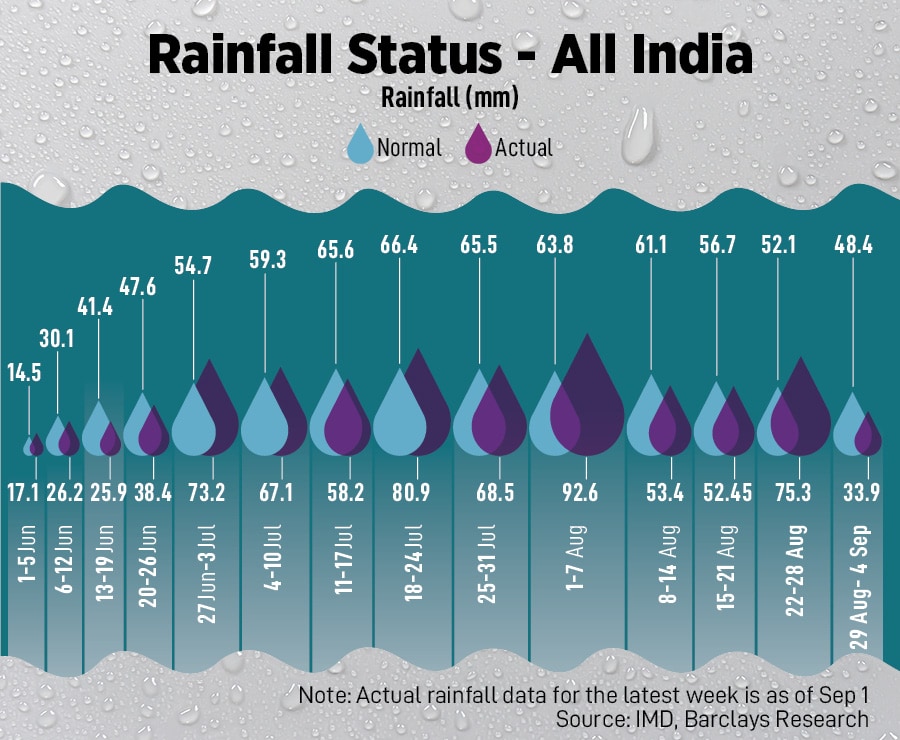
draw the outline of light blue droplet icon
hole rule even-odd
[[[663,396],[655,380],[651,374],[638,398],[632,411],[628,418],[626,429],[627,438],[635,451],[646,456],[656,456],[660,454],[651,443],[650,434],[651,424],[663,402]]]
[[[49,453],[54,456],[62,456],[62,452],[60,448],[60,441],[65,430],[65,428],[59,416],[57,416],[48,433],[46,439],[46,448]]]
[[[454,419],[453,427],[455,439],[462,450],[467,453],[476,456],[483,456],[487,454],[477,443],[474,437],[472,423],[475,413],[488,388],[488,384],[483,374],[479,368],[461,404]]]
[[[263,379],[250,405],[241,425],[241,434],[244,444],[251,453],[262,456],[275,455],[286,443],[288,436],[288,423],[268,382]]]
[[[529,435],[536,449],[548,456],[561,456],[567,452],[566,448],[561,444],[554,434],[551,422],[551,409],[553,401],[561,386],[561,381],[558,375],[554,370],[529,421]]]
[[[426,419],[402,370],[398,369],[384,398],[375,415],[373,422],[373,433],[378,446],[390,455],[399,456],[412,455],[424,442],[427,430]]]
[[[835,445],[840,452],[849,456],[858,456],[860,453],[856,445],[856,436],[865,419],[865,415],[854,393],[851,393],[834,427],[833,436]]]
[[[362,165],[370,161],[374,153],[374,147],[363,125],[360,122],[348,145],[347,150],[348,156],[354,163]]]
[[[195,384],[192,385],[172,425],[172,439],[175,446],[182,453],[189,456],[197,456],[204,455],[213,446],[216,436],[215,424]]]
[[[332,456],[338,456],[337,452],[330,447],[325,437],[325,424],[337,400],[344,385],[344,381],[336,369],[332,375],[310,418],[309,433],[314,445],[323,453]]]
[[[783,456],[787,452],[779,446],[774,437],[772,430],[772,418],[774,410],[781,398],[781,390],[777,387],[759,423],[757,430],[757,441],[763,451],[770,455],[777,456]]]
[[[138,456],[146,456],[146,453],[140,448],[139,435],[151,411],[151,406],[142,392],[127,420],[123,430],[123,437],[124,443],[129,452]]]
[[[713,433],[714,426],[726,402],[726,398],[719,384],[715,382],[697,417],[694,427],[694,439],[697,446],[701,451],[711,456],[722,456],[722,452],[715,443]]]
[[[95,456],[106,456],[101,447],[101,442],[110,422],[109,418],[100,401],[98,400],[84,428],[82,436],[82,441],[85,451],[89,454]]]

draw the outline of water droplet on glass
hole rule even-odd
[[[497,456],[507,455],[519,448],[525,437],[527,430],[527,419],[501,367],[498,366],[491,379],[483,396],[478,405],[472,418],[472,431],[476,444],[486,453]]]
[[[578,19],[584,16],[584,9],[580,3],[575,0],[563,0],[562,5],[562,12],[564,16],[570,19]]]
[[[539,38],[531,31],[524,30],[518,32],[514,35],[512,44],[514,49],[518,51],[528,51],[536,49],[539,44]]]
[[[143,167],[142,172],[143,178],[149,182],[154,182],[159,179],[161,172],[157,166],[153,164],[148,164]]]
[[[479,446],[475,440],[472,429],[472,423],[475,412],[488,387],[487,382],[480,368],[476,373],[457,411],[453,424],[454,438],[461,449],[468,454],[476,456],[482,456],[486,454]]]
[[[782,166],[778,172],[778,179],[781,184],[785,186],[793,186],[798,180],[799,176],[796,170],[790,166]]]
[[[71,189],[69,184],[66,180],[59,176],[48,172],[41,172],[33,179],[31,187],[31,192],[41,199],[54,205],[61,206],[65,205],[70,201],[71,195]]]
[[[440,718],[441,713],[439,708],[433,704],[427,704],[422,709],[422,715],[426,721],[434,721]]]
[[[92,128],[86,125],[81,127],[79,133],[82,139],[90,139],[94,136],[94,132]]]
[[[449,0],[448,5],[451,12],[457,19],[468,21],[478,18],[483,12],[482,0]]]
[[[828,132],[827,139],[828,142],[833,145],[837,145],[843,142],[845,138],[843,132],[837,129],[834,129]]]
[[[299,25],[297,18],[294,16],[287,16],[284,21],[284,25],[287,30],[296,30]]]
[[[755,9],[755,14],[761,18],[769,16],[769,10],[767,6],[762,3],[758,3]]]
[[[890,162],[886,161],[882,161],[876,163],[873,167],[873,173],[876,178],[880,180],[889,180],[894,179],[897,175],[897,168]]]
[[[640,164],[649,157],[654,147],[654,130],[653,111],[645,106],[636,106],[632,114],[631,120],[625,130],[622,146],[622,157],[630,164]]]
[[[359,123],[347,147],[347,153],[350,160],[357,164],[364,164],[371,160],[374,153],[374,147],[362,123]]]
[[[481,125],[477,124],[465,146],[465,153],[468,160],[475,164],[481,164],[489,160],[492,154],[492,147]]]
[[[436,200],[434,193],[428,189],[420,189],[415,197],[416,206],[421,210],[430,210],[434,207]]]
[[[199,720],[200,714],[199,705],[194,705],[181,711],[178,716],[178,722],[182,725],[186,726],[195,724]]]
[[[302,698],[298,684],[292,684],[288,692],[283,695],[280,702],[283,708],[289,711],[295,711],[302,706]]]
[[[889,27],[887,22],[883,20],[875,21],[874,27],[876,31],[881,32],[886,31]]]
[[[561,386],[561,382],[557,373],[553,372],[532,414],[529,424],[529,431],[530,437],[536,449],[546,455],[553,456],[559,456],[564,454],[568,451],[559,441],[554,434],[551,422],[551,409],[553,400]]]
[[[740,28],[733,24],[729,24],[724,27],[722,31],[722,35],[724,43],[733,43],[739,40],[741,36],[741,32]]]
[[[210,456],[218,455],[228,449],[236,439],[239,427],[239,422],[237,413],[212,363],[208,361],[198,379],[191,387],[172,425],[172,439],[177,449],[189,456],[205,455]]]
[[[464,710],[458,708],[455,713],[454,724],[458,731],[465,731],[469,729],[470,725],[469,719]]]
[[[57,716],[54,711],[49,709],[41,712],[38,717],[37,724],[44,729],[49,729],[56,725],[57,721]]]
[[[878,102],[871,98],[868,98],[864,103],[863,107],[866,112],[871,113],[876,112],[879,108]]]
[[[626,434],[630,444],[638,453],[648,456],[655,456],[659,454],[651,443],[649,433],[650,425],[663,400],[663,396],[652,374],[645,385],[628,418],[626,429]]]
[[[674,456],[680,454],[687,448],[691,438],[691,426],[672,388],[668,387],[661,403],[650,424],[649,435],[651,443],[658,453],[667,456]]]
[[[338,455],[349,456],[357,454],[363,450],[369,441],[371,430],[369,421],[349,381],[345,381],[325,421],[324,428],[324,434],[327,445]]]
[[[786,384],[772,412],[771,427],[773,438],[780,448],[789,454],[801,456],[811,454],[819,450],[827,440],[831,430],[831,421],[829,411],[802,358],[800,358]]]
[[[195,0],[192,7],[192,13],[198,17],[209,17],[217,10],[217,0]]]
[[[156,34],[163,34],[166,30],[166,26],[160,20],[154,20],[149,22],[145,29],[145,35],[149,37],[150,36]]]
[[[750,110],[750,102],[747,100],[740,100],[738,108],[738,112],[741,117],[745,117],[749,114]]]
[[[587,456],[599,454],[610,448],[618,439],[624,426],[624,405],[590,337],[586,335],[566,373],[551,407],[551,421],[556,437],[569,451],[581,456]]]

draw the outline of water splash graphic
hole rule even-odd
[[[543,392],[529,422],[529,434],[536,449],[548,456],[561,456],[567,452],[566,448],[561,444],[554,434],[551,422],[551,410],[552,402],[561,386],[561,382],[558,375],[554,370]]]
[[[801,456],[811,454],[819,450],[826,442],[831,432],[831,421],[828,409],[812,378],[804,361],[800,358],[790,376],[772,412],[771,421],[772,434],[778,446],[789,454]]]
[[[344,382],[338,371],[334,370],[314,410],[310,420],[310,435],[316,448],[325,454],[336,457],[338,453],[330,447],[325,435],[325,424],[332,409],[343,387]]]
[[[440,448],[449,436],[451,421],[450,409],[439,388],[421,352],[417,349],[405,373],[406,379],[426,420],[426,435],[421,444],[412,454],[416,456],[428,455]]]
[[[491,158],[492,152],[491,144],[480,124],[477,124],[470,137],[465,147],[465,153],[468,160],[474,164],[481,164],[487,161]]]
[[[882,438],[880,433],[875,425],[870,413],[866,413],[864,420],[855,438],[855,442],[856,448],[861,455],[868,457],[875,455],[880,450],[882,443]]]
[[[60,441],[65,430],[65,427],[58,415],[52,425],[46,437],[46,449],[51,455],[59,457],[63,454],[60,449]]]
[[[669,386],[649,428],[649,435],[650,441],[656,451],[661,455],[672,456],[678,455],[686,449],[691,439],[691,426],[672,388]]]
[[[651,374],[627,420],[626,434],[630,444],[638,453],[647,456],[654,456],[660,454],[650,441],[650,426],[663,401],[663,395]]]
[[[44,446],[38,434],[36,434],[31,437],[28,437],[23,448],[23,452],[30,457],[39,457],[44,451]]]
[[[361,122],[357,127],[348,145],[347,150],[348,156],[352,162],[362,165],[370,161],[374,153],[374,146]]]
[[[72,424],[69,421],[65,426],[59,441],[59,450],[62,455],[69,457],[74,456],[78,451],[80,447],[79,440]]]
[[[468,454],[475,456],[483,456],[487,453],[479,446],[474,437],[472,424],[474,415],[488,388],[488,384],[480,368],[476,373],[456,413],[453,423],[454,438],[461,449]]]
[[[288,435],[282,447],[274,454],[278,456],[286,456],[298,450],[302,445],[306,438],[308,430],[308,424],[306,416],[283,370],[279,368],[271,384],[271,390],[288,424]]]
[[[551,405],[551,423],[556,437],[565,448],[578,455],[587,456],[599,454],[610,448],[618,439],[624,427],[624,405],[590,337],[586,335],[573,360]]]
[[[427,430],[426,418],[402,370],[398,369],[381,404],[376,412],[373,422],[373,434],[380,448],[391,455],[400,456],[410,455],[421,446],[425,439]]]
[[[502,456],[513,452],[523,443],[527,430],[527,419],[501,367],[498,366],[472,417],[472,434],[477,445],[487,454]]]
[[[713,426],[712,434],[715,445],[722,454],[734,457],[743,454],[749,450],[753,442],[754,436],[754,425],[748,413],[735,388],[732,388]]]
[[[357,454],[363,450],[369,441],[371,430],[369,421],[349,381],[346,381],[325,421],[324,434],[327,445],[338,455],[349,456]]]
[[[711,456],[719,456],[723,454],[715,442],[713,431],[716,423],[726,403],[726,399],[719,384],[715,382],[708,395],[694,424],[694,438],[696,446],[704,453]]]
[[[101,402],[98,400],[83,430],[82,441],[85,451],[89,454],[95,456],[109,456],[117,453],[121,447],[121,442]]]
[[[207,455],[214,456],[222,453],[233,444],[238,434],[239,422],[237,413],[212,363],[208,361],[198,379],[191,387],[172,425],[172,438],[177,449],[189,456]]]

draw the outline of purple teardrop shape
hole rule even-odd
[[[474,164],[481,164],[489,160],[492,154],[492,148],[490,142],[487,137],[480,124],[477,124],[468,141],[465,148],[465,153],[468,160]]]
[[[35,434],[32,439],[29,447],[31,455],[34,457],[40,456],[44,451],[44,446],[38,434]]]
[[[514,452],[523,443],[527,429],[527,419],[501,367],[498,367],[489,383],[487,388],[473,415],[472,424],[473,438],[480,448],[489,454],[500,456]]]
[[[325,421],[324,429],[325,439],[329,447],[339,455],[349,456],[357,454],[363,450],[369,441],[371,430],[369,421],[349,381],[346,381]]]
[[[282,369],[278,369],[270,387],[273,395],[287,422],[288,428],[288,435],[284,445],[274,454],[278,456],[286,456],[296,451],[304,442],[307,434],[308,426],[307,418]]]
[[[691,426],[672,388],[669,386],[660,405],[649,426],[649,435],[650,441],[656,451],[662,455],[674,456],[679,454],[685,450],[691,440]]]
[[[112,423],[109,423],[101,438],[99,446],[102,453],[107,456],[112,456],[117,454],[121,448],[121,440]]]
[[[81,446],[77,435],[70,421],[65,427],[59,441],[59,449],[62,455],[70,457],[76,454]]]
[[[599,454],[607,450],[618,440],[624,425],[624,405],[590,337],[586,335],[562,381],[561,385],[551,404],[551,426],[556,437],[566,449],[578,455],[587,456]]]
[[[212,363],[208,361],[196,383],[196,387],[213,421],[216,432],[213,444],[204,454],[208,456],[214,456],[227,450],[234,442],[237,436],[239,428],[239,420],[237,412],[226,391]]]
[[[829,438],[831,427],[830,413],[802,358],[800,358],[786,384],[781,396],[772,412],[771,427],[773,436],[777,444],[787,453],[800,456],[811,454],[819,450]]]
[[[743,454],[750,448],[754,439],[754,425],[735,388],[732,388],[713,426],[712,434],[715,445],[723,455],[736,456]]]
[[[854,439],[854,444],[861,455],[868,457],[875,455],[881,449],[882,443],[882,437],[873,420],[870,413],[867,412]]]
[[[153,406],[138,435],[138,443],[142,451],[149,456],[157,456],[163,453],[167,449],[170,438],[167,430],[156,407],[157,406]]]
[[[422,444],[411,454],[415,456],[428,455],[440,448],[448,437],[451,425],[451,415],[450,410],[421,352],[417,349],[404,375],[415,399],[425,417],[426,425],[426,434]]]

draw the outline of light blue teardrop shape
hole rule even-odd
[[[365,164],[371,159],[374,153],[374,147],[363,125],[360,123],[357,128],[350,141],[347,148],[348,157],[356,164]]]
[[[59,446],[60,441],[65,428],[59,416],[57,416],[48,433],[46,439],[46,449],[52,456],[62,456]]]
[[[192,385],[172,425],[172,440],[176,448],[184,454],[190,456],[199,456],[205,454],[214,444],[216,433],[215,424],[195,384]]]
[[[773,435],[771,424],[773,412],[777,404],[781,397],[781,390],[777,387],[759,423],[757,430],[757,441],[763,451],[772,456],[782,456],[786,454],[785,450],[778,445]]]
[[[375,415],[373,422],[373,435],[380,448],[391,455],[398,456],[410,455],[421,446],[425,439],[427,428],[426,419],[402,370],[398,369],[384,398]]]
[[[32,441],[32,437],[28,436],[23,447],[23,451],[25,455],[31,457],[32,455],[31,447]]]
[[[726,403],[726,399],[719,384],[715,382],[697,417],[694,427],[694,440],[700,450],[711,456],[722,456],[722,452],[716,446],[713,435],[714,425]]]
[[[453,423],[454,435],[457,443],[464,452],[474,456],[483,456],[488,454],[479,447],[473,435],[472,424],[474,415],[488,387],[485,377],[479,368],[472,382],[460,405]]]
[[[146,456],[146,454],[141,448],[139,442],[139,435],[151,411],[151,406],[142,392],[139,398],[123,429],[123,440],[126,447],[132,454],[139,456]]]
[[[100,444],[110,422],[109,418],[100,401],[98,400],[83,430],[82,441],[85,451],[89,454],[100,457],[105,456],[101,448]]]
[[[241,434],[244,444],[251,453],[261,456],[271,456],[278,452],[286,443],[289,431],[287,421],[267,381],[263,379],[244,417],[241,427]]]
[[[833,436],[835,445],[840,452],[849,456],[856,456],[860,454],[855,443],[856,436],[865,418],[865,415],[854,393],[851,393],[834,427]]]
[[[314,445],[322,452],[331,456],[339,455],[327,443],[325,435],[325,424],[332,409],[345,383],[336,369],[332,375],[323,393],[310,418],[309,433]]]
[[[532,415],[529,424],[529,434],[536,449],[548,456],[561,456],[567,452],[566,448],[559,442],[553,431],[551,421],[551,408],[553,400],[561,386],[559,375],[554,371],[546,386]]]
[[[626,432],[630,445],[639,453],[646,456],[656,456],[660,453],[652,445],[649,432],[651,424],[663,401],[663,396],[655,380],[651,374],[627,420]]]

